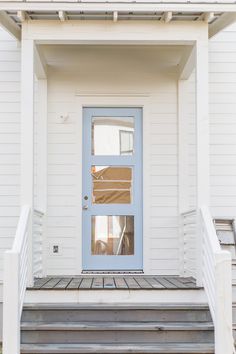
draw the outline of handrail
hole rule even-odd
[[[210,212],[207,206],[201,206],[199,213],[199,222],[200,240],[202,240],[201,256],[202,278],[203,285],[206,293],[215,329],[215,354],[230,354],[235,353],[232,331],[232,288],[231,265],[231,255],[228,251],[221,250],[220,244],[218,239]]]
[[[20,354],[20,321],[24,299],[27,284],[28,272],[28,245],[30,233],[29,230],[29,223],[31,211],[29,206],[24,206],[21,212],[12,249],[5,252],[4,261],[4,273],[3,296],[3,354]]]
[[[181,214],[182,236],[182,243],[181,248],[183,253],[182,260],[182,271],[183,275],[189,275],[192,271],[189,266],[189,258],[190,248],[189,244],[194,235],[195,239],[196,265],[196,276],[198,284],[202,284],[205,290],[211,314],[215,329],[215,354],[235,354],[234,342],[232,332],[232,289],[231,266],[231,256],[229,252],[222,250],[218,239],[211,214],[208,207],[203,206],[198,210],[191,210]]]

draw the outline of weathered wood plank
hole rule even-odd
[[[186,278],[178,277],[177,280],[185,285],[185,288],[196,288],[196,282],[194,281],[190,278]]]
[[[72,278],[72,279],[68,285],[66,289],[75,290],[73,289],[78,289],[82,281],[82,277],[75,277],[77,278]]]
[[[136,289],[141,287],[139,285],[133,277],[127,276],[129,277],[126,277],[124,278],[127,284],[129,289]]]
[[[186,284],[193,284],[191,285],[196,286],[196,280],[194,278],[190,277],[178,277],[177,279],[183,283]]]
[[[62,278],[54,287],[54,289],[66,289],[66,288],[70,282],[71,280],[71,278]]]
[[[127,289],[128,287],[127,283],[125,281],[124,277],[120,278],[115,277],[114,279],[115,283],[117,289]]]
[[[147,289],[151,289],[152,287],[152,285],[146,281],[143,277],[136,277],[134,278],[137,283],[139,284],[140,288]]]
[[[165,288],[165,286],[158,282],[157,279],[156,279],[153,277],[147,277],[149,278],[144,278],[152,287],[153,288],[157,289],[161,289]]]
[[[64,277],[48,277],[37,279],[35,281],[34,287],[31,289],[38,289],[36,290],[45,289],[49,290],[52,289],[58,290],[63,289],[73,290],[80,289],[192,289],[197,288],[195,279],[191,277],[165,276],[132,276],[128,275],[124,276],[105,276],[107,277],[99,276],[94,277],[86,275],[84,276],[79,276],[74,278]]]
[[[79,289],[90,289],[93,281],[93,278],[89,277],[83,277],[83,278],[80,284]]]
[[[46,277],[44,278],[40,278],[35,280],[33,288],[35,289],[39,289],[48,282],[51,278],[52,277]]]
[[[179,289],[186,288],[186,284],[182,283],[183,282],[178,281],[177,277],[168,277],[168,281],[172,283],[172,284],[176,286],[176,288],[181,288]]]
[[[115,288],[116,286],[114,280],[114,278],[112,277],[105,277],[104,280],[104,289],[111,288]]]
[[[165,288],[170,289],[176,289],[177,287],[166,279],[167,278],[161,277],[156,277],[158,278],[154,278],[158,280],[158,282],[162,284]]]
[[[104,284],[103,286],[103,277],[95,277],[94,279],[93,277],[92,288],[101,288],[99,289],[103,288]]]
[[[55,277],[56,278],[51,278],[48,282],[41,287],[41,289],[52,289],[54,288],[56,284],[58,284],[61,278]]]

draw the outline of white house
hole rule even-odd
[[[205,1],[86,0],[76,1],[0,0],[0,146],[0,300],[3,311],[3,354],[70,353],[202,353],[231,354],[235,352],[233,334],[236,321],[234,284],[236,259],[233,239],[225,245],[221,243],[213,220],[221,218],[220,227],[234,234],[233,224],[224,222],[236,218],[236,22],[236,4],[233,0]]]

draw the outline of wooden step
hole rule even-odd
[[[100,304],[31,304],[24,306],[21,325],[21,339],[22,353],[37,354],[63,353],[67,354],[74,353],[99,353],[103,354],[120,353],[124,354],[129,353],[176,353],[181,354],[202,353],[212,353],[214,338],[214,329],[208,306],[204,304],[142,304]]]
[[[25,344],[21,346],[21,354],[79,354],[97,353],[104,354],[126,354],[130,353],[143,354],[149,354],[153,353],[158,354],[192,354],[196,353],[201,354],[214,353],[214,345],[207,343],[180,343],[144,344],[135,344],[131,343],[129,344],[88,344],[59,344],[34,344],[36,345],[29,344]]]
[[[104,322],[139,322],[153,322],[155,321],[160,322],[164,321],[169,322],[187,322],[204,321],[211,322],[211,317],[209,309],[207,305],[193,304],[138,304],[96,304],[93,303],[89,304],[28,304],[23,307],[22,322],[62,322],[66,321],[71,322],[86,322],[90,321],[97,322],[97,321]]]
[[[176,310],[180,309],[183,310],[187,309],[198,310],[209,310],[208,304],[204,303],[166,303],[115,303],[114,304],[110,303],[25,303],[23,309],[26,310],[32,310],[36,311],[41,310],[52,310],[50,309],[59,310],[67,309],[76,310],[102,310],[106,309],[115,310],[125,310],[142,309],[147,310],[145,309],[156,310]]]
[[[128,343],[131,341],[138,343],[150,343],[154,342],[159,343],[171,342],[182,343],[182,342],[189,343],[193,342],[204,343],[212,343],[214,340],[214,329],[212,323],[206,322],[201,323],[181,322],[108,322],[86,322],[34,323],[22,323],[21,340],[22,343],[82,343],[86,344],[93,343]]]
[[[21,327],[21,331],[85,331],[89,330],[90,331],[94,330],[99,331],[134,331],[132,330],[141,331],[162,331],[166,330],[173,331],[181,331],[186,330],[190,331],[205,330],[210,331],[214,330],[213,322],[147,322],[32,322],[22,322]]]

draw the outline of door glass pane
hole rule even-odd
[[[132,201],[132,167],[112,166],[92,166],[91,170],[92,180],[92,200],[93,204],[130,204]]]
[[[134,152],[134,117],[92,117],[92,155],[132,155]]]
[[[92,216],[92,236],[91,247],[92,255],[134,255],[134,216]]]

